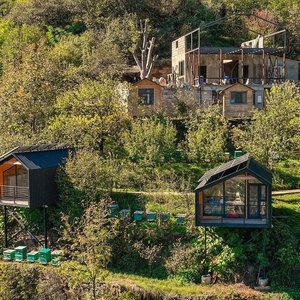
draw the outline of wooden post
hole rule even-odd
[[[284,49],[283,56],[283,75],[282,73],[283,77],[282,75],[284,82],[286,79],[286,53]]]
[[[204,241],[204,253],[205,269],[205,273],[206,275],[208,271],[207,264],[207,227],[205,226]]]
[[[245,218],[247,221],[248,217],[248,179],[246,179],[246,183],[245,194]],[[248,173],[246,173],[246,178],[248,175]]]
[[[265,76],[266,78],[265,73],[265,52],[263,48],[263,64],[262,69],[263,67],[262,74],[262,84],[265,84]]]
[[[198,67],[197,65],[198,69],[198,76],[200,79],[200,71],[201,63],[200,58],[201,60],[200,52],[200,48],[201,44],[200,39],[200,27],[198,30]]]
[[[47,248],[48,248],[48,223],[47,225],[48,221],[48,213],[47,215],[48,206],[46,205],[43,206],[44,223],[44,247]]]
[[[243,71],[244,65],[244,52],[242,48],[241,50],[241,59],[242,57],[241,62],[241,78],[240,83],[242,83],[243,85],[244,81],[244,69]]]
[[[275,73],[276,77],[276,82],[278,82],[278,76],[279,78],[278,73],[278,55],[276,54],[275,62],[275,66],[276,74]]]
[[[6,206],[2,207],[4,208],[4,248],[8,248],[8,226],[7,222],[8,224],[7,217],[7,208]]]
[[[222,72],[223,68],[222,64],[223,66],[222,53],[222,49],[220,49],[219,56],[219,83],[222,84],[222,78],[223,76]]]

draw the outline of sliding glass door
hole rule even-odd
[[[260,218],[266,215],[267,188],[265,185],[261,184],[249,184],[248,187],[248,217],[249,219],[253,219]]]

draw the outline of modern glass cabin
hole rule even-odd
[[[40,207],[54,203],[58,200],[58,195],[56,183],[56,178],[57,168],[61,165],[67,157],[70,149],[60,145],[39,145],[35,146],[17,147],[1,157],[0,158],[0,205],[7,206],[32,207]]]
[[[209,171],[200,178],[198,186],[195,191],[196,199],[196,225],[201,226],[230,227],[243,227],[266,228],[271,227],[272,209],[271,197],[272,187],[272,176],[271,172],[256,161],[248,154],[246,154]]]

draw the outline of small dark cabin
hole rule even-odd
[[[69,153],[70,149],[65,146],[59,145],[37,145],[31,146],[18,147],[8,152],[0,158],[0,205],[7,206],[13,206],[35,208],[53,204],[58,200],[58,195],[56,183],[56,175],[58,167],[63,164]]]
[[[256,161],[248,154],[242,156],[219,166],[207,172],[200,178],[198,186],[195,191],[196,217],[196,226],[225,227],[238,227],[267,228],[271,228],[272,208],[271,198],[272,188],[272,176],[271,172]]]

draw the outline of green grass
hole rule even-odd
[[[300,188],[300,159],[290,159],[277,163],[273,171],[273,176],[274,182],[273,189],[276,190],[295,189]]]
[[[273,196],[273,216],[274,220],[279,220],[283,221],[289,225],[291,231],[299,238],[300,238],[300,193],[298,194],[293,194],[277,196]]]
[[[242,284],[227,285],[223,284],[206,285],[200,284],[184,284],[172,279],[162,280],[121,273],[109,272],[105,280],[108,282],[115,283],[128,287],[137,286],[145,290],[158,293],[158,294],[173,295],[196,296],[201,296],[205,299],[279,299],[300,299],[300,292],[293,290],[289,290],[286,292],[282,290],[278,291],[273,291],[269,293],[264,293],[258,292]]]

